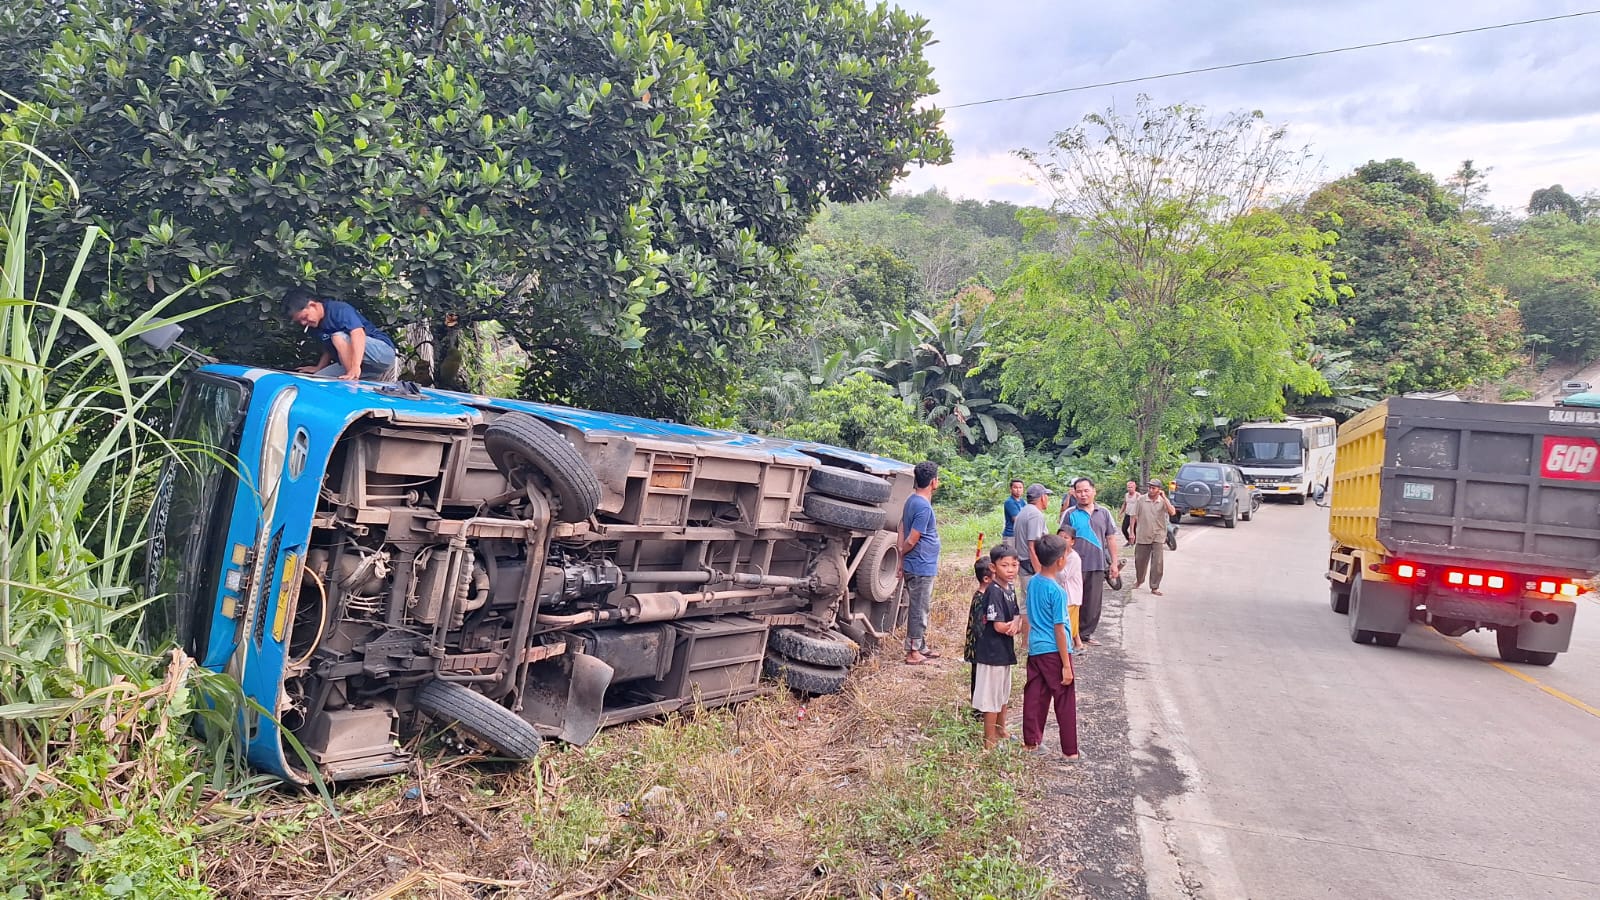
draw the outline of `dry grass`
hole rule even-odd
[[[220,830],[204,844],[208,881],[229,897],[545,897],[789,897],[1043,895],[1044,882],[1004,837],[1021,835],[1020,762],[1009,750],[985,755],[965,709],[967,669],[960,661],[907,668],[892,654],[859,665],[844,693],[804,701],[782,691],[740,705],[613,728],[585,747],[554,747],[534,766],[501,771],[460,759],[420,764],[412,775],[346,790],[335,798],[342,814],[334,819],[310,800],[278,795],[242,827]],[[949,575],[940,581],[932,623],[950,657],[958,656],[970,579]]]

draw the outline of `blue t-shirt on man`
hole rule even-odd
[[[918,531],[921,535],[917,543],[906,555],[903,561],[905,573],[909,575],[930,576],[937,575],[940,544],[933,508],[928,499],[914,492],[906,501],[903,511],[901,533],[903,539],[909,536],[912,530]]]
[[[1016,517],[1027,504],[1024,499],[1009,496],[1004,503],[1004,525],[1002,537],[1014,537],[1014,526]]]
[[[331,345],[333,335],[341,332],[348,333],[358,329],[364,330],[368,339],[379,341],[391,347],[395,346],[394,341],[387,335],[376,327],[349,303],[335,300],[324,300],[322,303],[324,314],[319,327],[319,338],[325,344]]]
[[[1072,629],[1067,613],[1067,599],[1065,591],[1052,577],[1035,577],[1029,580],[1027,592],[1028,655],[1059,654],[1059,649],[1054,629],[1058,623],[1064,625],[1068,641],[1068,651],[1072,654]]]

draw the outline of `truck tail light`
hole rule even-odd
[[[1373,564],[1368,567],[1373,571],[1389,575],[1400,581],[1411,582],[1421,581],[1427,578],[1428,572],[1424,567],[1408,562],[1395,562],[1391,563]]]
[[[1444,582],[1450,586],[1481,589],[1498,592],[1506,590],[1509,584],[1508,577],[1502,573],[1490,572],[1478,570],[1447,569],[1444,574]]]
[[[1526,582],[1525,590],[1551,596],[1576,597],[1584,590],[1577,584],[1569,581],[1559,581],[1549,578]]]

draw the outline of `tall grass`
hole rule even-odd
[[[203,893],[185,831],[203,785],[194,773],[185,727],[196,682],[193,665],[179,653],[164,662],[135,648],[142,600],[131,589],[143,541],[144,485],[173,447],[142,419],[167,392],[172,370],[143,374],[130,367],[125,349],[138,335],[152,328],[178,295],[163,299],[116,334],[79,308],[76,288],[105,236],[91,225],[64,271],[29,250],[29,225],[37,190],[52,183],[77,191],[68,175],[27,145],[0,143],[0,192],[11,204],[0,224],[0,783],[6,802],[0,841],[0,882],[19,896],[189,896]]]

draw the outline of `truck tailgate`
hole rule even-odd
[[[1369,412],[1384,416],[1381,465],[1375,538],[1391,553],[1461,557],[1589,575],[1600,569],[1600,416],[1591,410],[1394,397]]]

